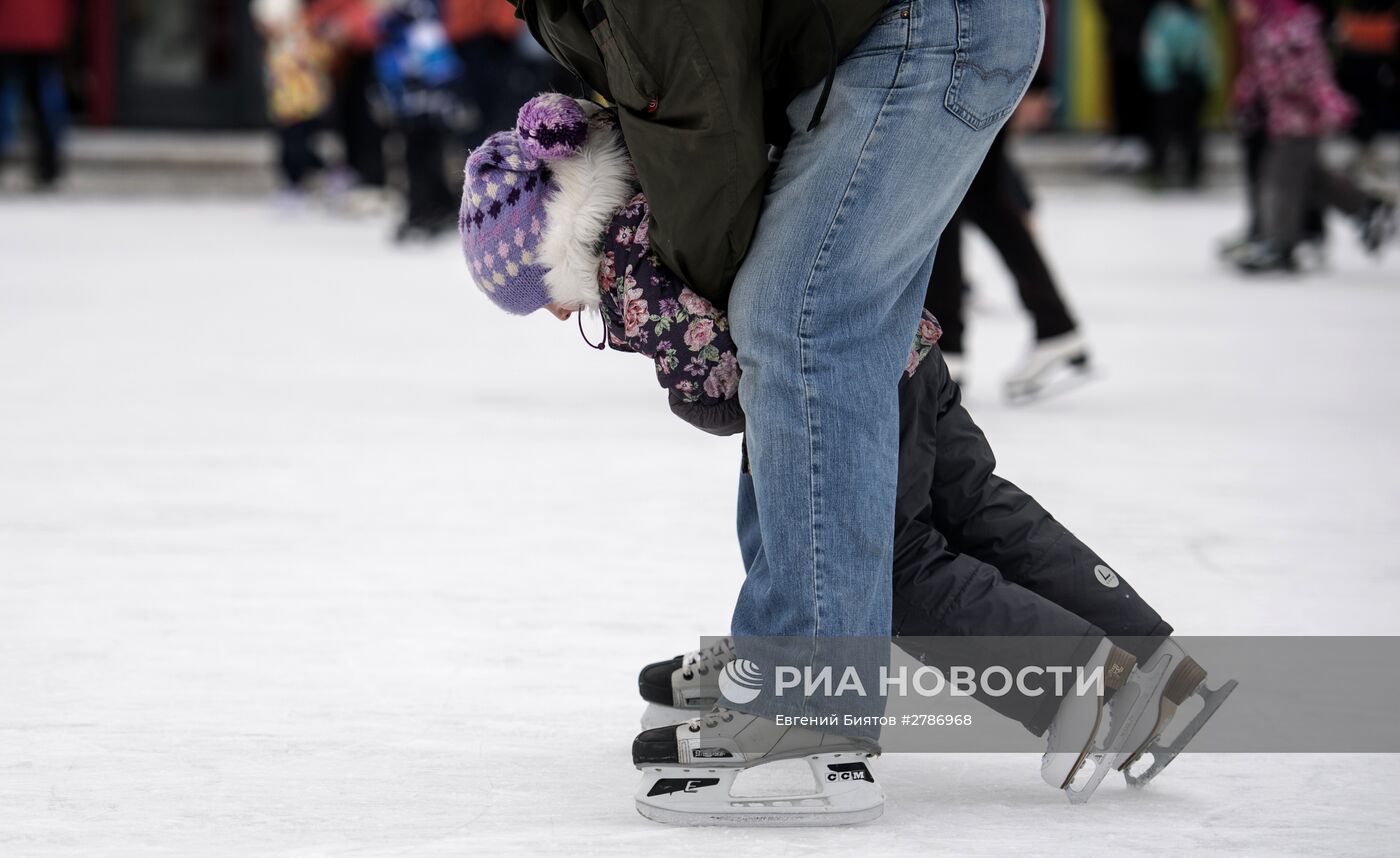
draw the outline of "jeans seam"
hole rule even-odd
[[[810,355],[809,349],[812,288],[817,275],[823,270],[832,242],[832,237],[852,199],[853,188],[866,162],[866,155],[885,117],[905,64],[910,36],[906,36],[906,48],[901,50],[891,82],[865,140],[826,231],[803,288],[798,334],[799,359],[809,443],[810,478],[809,482],[812,516],[811,530],[814,607],[814,624],[812,636],[812,654],[816,653],[817,641],[822,626],[821,573],[819,562],[818,519],[817,510],[821,496],[816,451],[821,448],[819,427],[813,420]]]

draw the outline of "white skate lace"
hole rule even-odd
[[[735,712],[720,706],[717,706],[705,715],[690,719],[688,729],[692,732],[700,732],[702,723],[705,728],[714,728],[721,722],[729,722],[733,720]]]
[[[725,637],[711,647],[690,652],[684,655],[682,661],[682,675],[685,680],[692,680],[696,674],[703,676],[708,675],[712,670],[717,672],[722,670],[725,663],[733,659],[733,643],[731,638]]]

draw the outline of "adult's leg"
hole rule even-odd
[[[1204,97],[1198,90],[1188,95],[1182,114],[1182,122],[1180,127],[1181,140],[1185,158],[1185,180],[1188,187],[1199,187],[1203,179],[1204,171],[1203,151],[1204,137],[1201,126],[1202,112],[1204,108]]]
[[[407,209],[406,222],[426,225],[440,221],[447,210],[455,210],[450,189],[446,184],[444,147],[447,131],[434,120],[425,118],[408,121],[403,130],[407,171]]]
[[[373,187],[383,187],[385,183],[385,163],[383,149],[384,132],[373,116],[370,103],[370,89],[375,79],[372,53],[367,52],[351,52],[347,58],[345,68],[336,91],[337,108],[347,163],[362,185]]]
[[[18,68],[18,58],[10,53],[0,51],[0,166],[3,166],[6,157],[9,153],[16,137],[18,128],[19,98],[18,91],[20,83]]]
[[[21,56],[19,65],[23,78],[24,96],[29,108],[34,151],[34,178],[40,187],[52,185],[61,173],[58,140],[63,122],[64,104],[61,69],[57,57],[49,54],[29,54]]]
[[[1000,181],[976,182],[965,203],[966,218],[983,231],[996,249],[1014,278],[1022,304],[1033,317],[1037,341],[1063,335],[1075,330],[1076,326],[1020,209],[1004,191]],[[999,171],[1006,157],[1002,145],[992,147],[985,170]]]
[[[1169,153],[1175,134],[1174,128],[1175,122],[1171,92],[1155,92],[1150,94],[1151,101],[1152,126],[1150,150],[1149,173],[1151,179],[1162,182],[1168,179]]]
[[[853,639],[887,638],[890,630],[892,538],[898,447],[897,387],[932,266],[933,249],[1000,125],[1020,99],[1038,61],[1044,21],[1040,0],[916,0],[894,4],[856,50],[840,63],[821,125],[794,136],[775,171],[752,245],[733,287],[729,309],[743,374],[740,383],[764,561],[750,567],[734,613],[733,630],[742,657],[745,637],[786,636],[800,647],[781,656],[787,664],[851,663],[837,653]],[[792,125],[801,129],[819,97],[814,87],[788,105]],[[831,711],[827,701],[812,700],[805,711]]]
[[[961,232],[963,219],[960,208],[946,226],[939,240],[925,298],[924,306],[939,320],[943,330],[940,345],[950,354],[961,355],[964,350],[964,311],[967,286],[964,273]]]
[[[462,84],[467,103],[475,107],[478,113],[476,124],[464,133],[463,138],[466,148],[476,148],[492,133],[514,125],[511,78],[520,64],[513,45],[492,33],[472,38],[458,44],[456,50],[464,69]]]

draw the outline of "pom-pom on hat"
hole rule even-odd
[[[575,155],[582,149],[588,138],[589,120],[582,106],[574,99],[558,93],[545,93],[532,99],[522,106],[517,118],[517,131],[523,150],[532,157],[543,160],[554,160]]]

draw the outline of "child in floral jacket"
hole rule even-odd
[[[649,236],[650,208],[637,183],[609,111],[562,96],[544,95],[522,108],[519,133],[494,134],[470,156],[459,221],[467,260],[481,288],[504,310],[521,315],[546,307],[564,318],[579,309],[597,310],[603,318],[607,347],[650,357],[675,414],[711,434],[731,435],[743,432],[743,414],[737,398],[739,366],[726,315],[675,277],[652,253]],[[905,378],[911,377],[942,331],[927,313],[916,334]],[[576,138],[565,142],[555,128],[567,115],[576,123]]]
[[[725,313],[685,286],[650,250],[648,206],[610,113],[592,104],[549,93],[524,105],[514,131],[495,134],[469,156],[459,222],[465,259],[476,283],[499,308],[518,315],[547,309],[564,319],[584,308],[601,313],[608,347],[651,357],[674,412],[700,429],[723,436],[742,432],[744,416],[738,400],[739,363]],[[1046,646],[1036,654],[1048,664],[1084,665],[1101,654],[1105,635],[1122,639],[1122,646],[1144,661],[1172,628],[1097,556],[1020,489],[994,473],[995,460],[984,436],[961,405],[959,393],[936,346],[942,328],[926,312],[916,329],[906,369],[899,380],[901,438],[895,539],[893,629],[899,636],[996,635],[1048,636],[1064,642],[1059,653]],[[984,701],[1039,735],[1051,725],[1059,702],[1056,698],[1008,696]],[[739,534],[746,565],[759,549],[751,534]],[[747,464],[741,479],[741,503],[754,495]],[[921,660],[938,665],[940,653],[911,649]]]
[[[1333,80],[1332,63],[1323,35],[1323,17],[1312,5],[1298,0],[1235,0],[1232,6],[1243,33],[1242,67],[1235,81],[1234,98],[1237,106],[1261,108],[1268,141],[1262,167],[1261,208],[1263,240],[1241,250],[1234,260],[1243,271],[1296,271],[1295,249],[1304,237],[1306,217],[1310,209],[1337,209],[1354,221],[1366,251],[1375,254],[1396,232],[1394,205],[1328,168],[1321,159],[1320,144],[1327,134],[1345,127],[1355,113],[1354,106]]]

